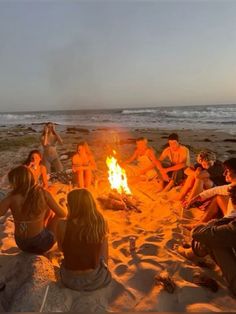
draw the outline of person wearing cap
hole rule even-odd
[[[169,135],[168,140],[168,147],[164,149],[159,158],[159,160],[162,164],[164,172],[168,175],[170,179],[169,182],[164,189],[164,191],[168,191],[170,189],[175,185],[178,185],[182,183],[185,177],[184,171],[190,164],[190,158],[189,149],[185,146],[180,144],[178,134],[174,133],[173,133]]]
[[[186,200],[186,204],[191,200],[197,195],[203,191],[211,188],[215,186],[225,185],[225,178],[223,174],[224,172],[224,167],[222,162],[216,159],[216,156],[214,152],[208,150],[204,150],[199,152],[196,159],[197,163],[192,167],[187,168],[185,171],[187,178],[182,188],[181,189],[180,194],[175,198],[178,200],[183,200],[186,195],[190,191],[187,199]]]

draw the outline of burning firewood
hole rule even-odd
[[[140,213],[141,211],[138,207],[138,202],[133,196],[124,194],[119,194],[115,191],[108,193],[108,196],[104,196],[98,197],[98,201],[106,208],[108,209],[119,210],[127,210],[125,211],[133,210],[136,212]]]
[[[107,209],[118,210],[128,210],[124,201],[115,199],[114,198],[106,197],[100,197],[96,199]]]

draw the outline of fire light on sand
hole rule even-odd
[[[119,194],[125,193],[126,194],[131,194],[131,191],[128,186],[126,173],[125,169],[121,168],[117,161],[117,159],[113,156],[111,156],[106,158],[106,162],[108,169],[108,178],[112,189],[116,190]]]

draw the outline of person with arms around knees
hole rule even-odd
[[[155,156],[155,155],[154,151],[152,147],[148,146],[148,142],[147,138],[141,137],[136,140],[136,148],[132,156],[127,160],[123,163],[125,166],[126,163],[126,165],[133,162],[137,162],[137,165],[132,165],[124,167],[127,171],[128,177],[134,178],[134,180],[137,180],[137,178],[141,180],[143,179],[148,181],[158,176],[158,171],[157,173],[156,167],[159,171],[160,175],[159,179],[163,181],[168,180],[168,176],[166,174],[159,161]]]
[[[70,289],[81,291],[92,291],[107,286],[111,280],[111,275],[107,267],[108,255],[108,226],[102,215],[97,209],[97,207],[92,195],[87,189],[74,189],[67,195],[68,211],[68,215],[67,220],[61,221],[58,225],[57,233],[58,247],[63,252],[64,258],[61,265],[60,271],[63,284]]]
[[[9,208],[11,211],[14,219],[15,231],[15,240],[18,247],[23,251],[30,252],[28,253],[42,254],[50,249],[55,243],[55,239],[56,226],[59,220],[65,217],[67,213],[66,209],[61,208],[56,202],[48,191],[36,184],[32,172],[25,166],[18,166],[9,172],[8,176],[9,182],[12,187],[12,191],[0,203],[0,216],[5,215]]]
[[[175,133],[173,133],[169,135],[168,140],[168,147],[164,149],[159,158],[159,161],[162,162],[163,167],[165,173],[169,176],[170,180],[166,187],[165,186],[164,191],[167,191],[171,189],[174,185],[178,185],[182,183],[185,178],[184,170],[190,165],[190,160],[189,149],[183,145],[180,144],[178,135]]]
[[[191,200],[189,204],[187,204],[189,208],[194,206],[195,201],[203,202],[209,199],[210,203],[206,206],[204,214],[199,222],[195,224],[191,224],[187,227],[190,229],[194,227],[200,223],[207,222],[212,219],[217,217],[220,213],[221,216],[228,217],[236,216],[236,212],[233,205],[231,200],[229,197],[229,192],[231,187],[236,185],[236,158],[230,158],[223,163],[225,169],[224,171],[225,181],[229,184],[214,187],[210,189],[204,191]]]
[[[62,140],[58,133],[57,133],[55,129],[55,125],[51,122],[49,122],[45,124],[43,133],[41,137],[41,141],[43,148],[43,163],[46,167],[49,174],[51,171],[51,167],[53,167],[54,171],[58,172],[63,171],[63,167],[58,155],[57,151],[56,146],[57,143],[62,144]]]
[[[185,170],[185,174],[188,176],[176,200],[182,200],[190,190],[189,196],[186,201],[187,202],[194,198],[197,195],[203,191],[211,188],[217,186],[224,185],[226,182],[223,174],[224,172],[224,167],[222,162],[216,159],[216,155],[212,151],[205,150],[198,153],[197,158],[197,164],[194,165],[194,167],[190,167]]]
[[[92,153],[91,152],[87,143],[83,141],[83,142],[78,143],[77,148],[77,152],[73,155],[72,160],[72,170],[74,174],[76,184],[77,184],[79,188],[89,188],[92,182],[92,173],[96,168],[96,164]]]

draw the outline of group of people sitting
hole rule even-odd
[[[217,160],[216,155],[212,151],[206,150],[198,152],[195,165],[190,165],[190,161],[188,148],[180,144],[177,134],[171,134],[168,139],[168,147],[164,149],[159,158],[157,159],[152,148],[148,147],[146,138],[138,139],[136,143],[137,147],[132,157],[126,161],[129,163],[137,159],[138,165],[135,169],[134,173],[140,177],[145,176],[147,180],[161,178],[162,185],[161,190],[166,191],[170,190],[173,186],[179,185],[179,193],[175,194],[175,200],[182,201],[183,207],[187,210],[193,207],[201,207],[203,214],[200,220],[196,223],[185,226],[188,229],[192,230],[192,247],[188,249],[181,248],[180,251],[187,258],[193,259],[194,255],[198,258],[210,254],[213,259],[221,269],[231,292],[236,296],[236,158],[231,158],[223,162]]]
[[[108,244],[107,240],[108,232],[108,227],[104,218],[97,208],[94,198],[88,189],[75,189],[69,192],[67,196],[67,207],[61,207],[55,200],[49,191],[41,186],[37,183],[31,170],[24,165],[20,165],[9,172],[8,177],[12,190],[0,203],[0,216],[4,216],[10,208],[14,219],[15,229],[15,240],[18,247],[25,252],[37,254],[43,254],[52,248],[57,243],[59,248],[63,253],[64,259],[61,265],[60,272],[62,281],[66,287],[76,290],[83,291],[90,291],[107,286],[111,280],[111,275],[107,267],[108,253]]]
[[[26,161],[21,165],[10,171],[8,175],[11,191],[0,203],[0,216],[5,215],[9,208],[14,218],[15,228],[15,240],[18,247],[23,251],[38,254],[43,254],[49,250],[57,243],[58,247],[63,253],[64,259],[61,265],[61,280],[70,289],[89,291],[107,286],[111,280],[111,275],[107,267],[108,253],[108,226],[103,216],[98,210],[93,196],[89,190],[92,180],[92,174],[96,167],[94,158],[86,142],[82,142],[77,145],[77,150],[72,158],[72,169],[77,187],[67,194],[67,205],[63,207],[57,203],[48,188],[48,174],[51,170],[51,166],[57,171],[62,171],[63,167],[56,150],[56,142],[63,143],[52,122],[45,125],[41,140],[43,148],[43,156],[39,150],[31,151]],[[236,260],[234,238],[236,238],[236,158],[227,159],[224,163],[217,160],[215,154],[209,151],[201,151],[197,156],[196,165],[190,165],[190,157],[188,148],[180,143],[177,134],[173,133],[168,137],[168,144],[158,159],[153,149],[149,146],[146,138],[139,138],[136,142],[136,148],[132,156],[122,163],[127,172],[128,178],[159,182],[162,191],[168,191],[173,187],[178,185],[180,190],[175,199],[181,201],[186,209],[206,200],[204,215],[197,225],[188,226],[192,231],[193,242],[210,254],[221,268],[231,290],[236,296]],[[197,253],[196,246],[194,247],[193,253]],[[130,165],[135,161],[137,165]],[[223,218],[219,218],[219,211]]]

